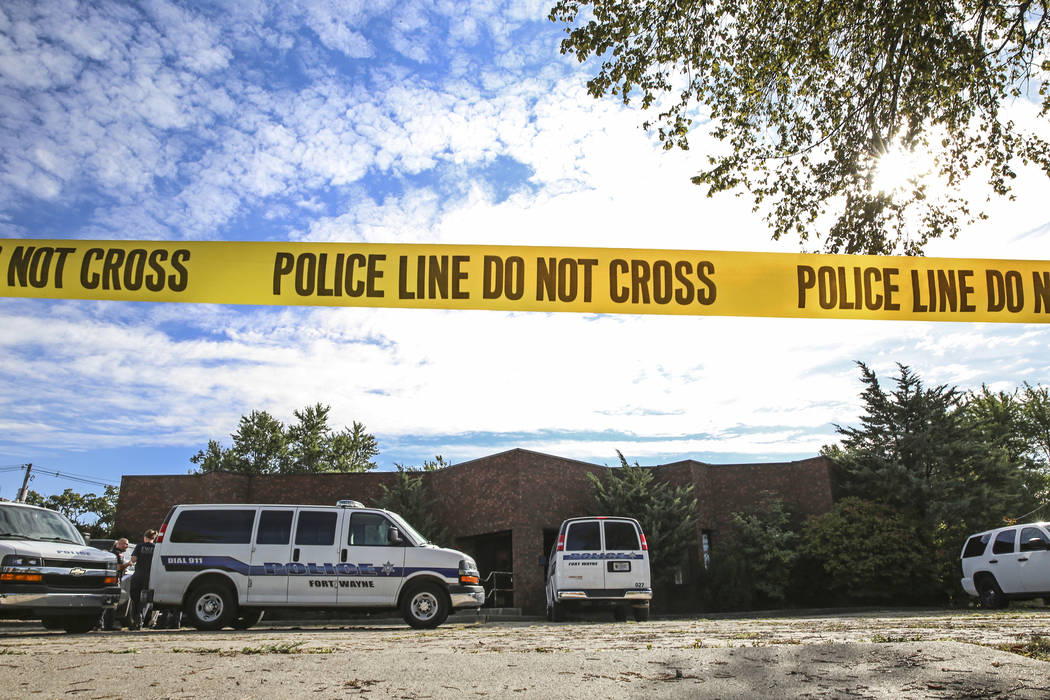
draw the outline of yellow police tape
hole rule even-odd
[[[1045,323],[1050,321],[1050,261],[1034,261],[595,248],[286,242],[170,242],[0,239],[0,296],[42,298],[238,304],[347,306],[565,312]]]

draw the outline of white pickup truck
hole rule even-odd
[[[39,619],[47,629],[63,629],[72,633],[88,632],[96,626],[103,610],[116,604],[120,595],[114,555],[88,546],[74,525],[60,513],[47,509],[16,502],[0,502],[0,619]]]

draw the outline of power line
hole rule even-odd
[[[43,474],[90,485],[101,486],[119,486],[119,484],[109,480],[103,480],[99,478],[86,476],[66,471],[52,470],[33,465],[33,474]],[[20,466],[11,468],[0,468],[0,472],[19,470],[25,469],[25,464]]]

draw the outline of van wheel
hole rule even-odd
[[[401,606],[402,615],[407,624],[414,628],[421,629],[435,628],[445,621],[449,612],[449,603],[445,592],[435,584],[425,583],[412,589],[404,596]]]
[[[649,621],[650,614],[650,610],[649,606],[642,606],[633,608],[634,617],[635,621],[640,622],[645,622]]]
[[[981,586],[979,590],[979,599],[982,607],[989,609],[998,609],[1006,607],[1009,604],[995,579],[982,579]]]
[[[209,583],[198,587],[193,590],[188,599],[185,611],[191,625],[199,630],[206,631],[218,630],[231,623],[235,615],[236,605],[233,594],[228,587],[219,584]]]
[[[50,630],[55,630],[64,629],[64,625],[65,619],[60,617],[43,617],[40,621],[44,628]]]
[[[566,612],[564,604],[554,602],[549,604],[547,610],[547,617],[550,622],[562,622],[566,620]]]
[[[241,609],[236,617],[231,621],[230,625],[233,629],[240,630],[245,630],[259,623],[264,614],[264,610],[247,610]]]
[[[66,618],[63,628],[67,633],[78,634],[86,633],[91,631],[97,626],[99,619],[99,615],[90,615],[88,616],[71,616]]]

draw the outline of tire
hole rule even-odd
[[[410,627],[418,629],[428,629],[437,627],[444,622],[449,613],[449,600],[444,590],[435,584],[429,583],[424,583],[410,589],[404,596],[401,605],[402,617]]]
[[[194,589],[186,601],[185,613],[190,625],[201,631],[212,631],[220,629],[232,623],[237,613],[235,596],[228,586],[215,583],[207,583]]]
[[[92,631],[98,625],[99,615],[83,616],[85,615],[77,615],[60,618],[61,626],[67,633],[76,634],[83,634]]]
[[[50,630],[57,630],[64,629],[65,618],[57,617],[43,617],[40,621],[44,628]]]
[[[556,602],[553,602],[551,606],[550,617],[550,621],[555,622],[564,622],[567,617],[566,609],[564,604]]]
[[[240,630],[245,630],[259,623],[264,614],[264,610],[258,609],[249,610],[241,609],[236,617],[231,621],[230,625],[233,629]]]
[[[649,606],[642,606],[633,608],[634,618],[636,622],[645,622],[649,621],[650,615],[650,610]]]
[[[623,606],[617,605],[613,610],[613,614],[615,622],[625,622],[627,619],[627,609]]]
[[[997,582],[993,579],[983,579],[979,591],[979,599],[982,607],[988,609],[999,609],[1004,608],[1008,605],[1008,601],[1005,597]]]

